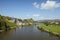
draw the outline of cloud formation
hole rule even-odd
[[[46,3],[41,3],[41,9],[51,9],[60,7],[60,3],[58,3],[55,1],[46,1]]]
[[[32,16],[35,17],[39,17],[41,15],[37,14],[33,14]]]
[[[36,2],[34,2],[33,5],[34,7],[39,8],[40,5]]]
[[[59,3],[55,1],[53,1],[47,0],[44,4],[44,2],[40,4],[39,4],[36,2],[34,2],[34,7],[42,9],[52,9],[60,7],[60,3]]]

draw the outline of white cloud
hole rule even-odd
[[[60,7],[60,3],[58,3],[55,1],[46,1],[46,3],[41,3],[41,9],[51,9]]]
[[[33,5],[34,7],[39,8],[39,4],[36,3],[38,2],[34,2]]]
[[[40,4],[39,4],[36,2],[34,2],[33,6],[34,4],[34,7],[42,9],[52,9],[60,7],[60,3],[56,2],[57,1],[47,0],[45,4],[44,2]]]
[[[39,17],[41,15],[37,14],[33,14],[33,17]]]

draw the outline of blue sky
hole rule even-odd
[[[24,19],[28,18],[32,18],[36,20],[40,20],[49,19],[60,19],[60,0],[0,0],[0,14],[6,16],[14,17]]]

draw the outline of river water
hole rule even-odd
[[[48,33],[40,30],[35,26],[22,26],[24,27],[19,27],[19,28],[7,31],[6,31],[2,33],[0,33],[0,40],[60,40],[60,38],[51,34]]]

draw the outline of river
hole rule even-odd
[[[60,38],[51,34],[48,33],[40,30],[36,28],[38,27],[35,26],[22,26],[24,27],[20,27],[16,29],[14,29],[0,33],[0,40],[60,40]]]

